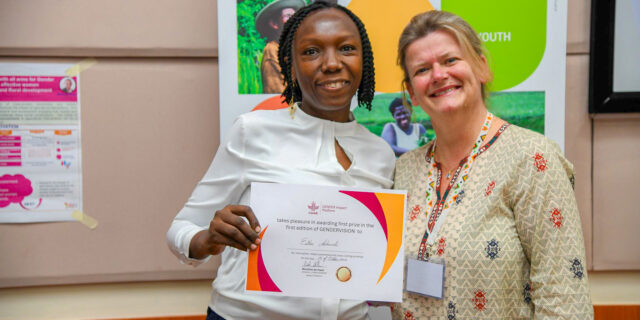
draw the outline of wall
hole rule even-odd
[[[83,211],[99,221],[98,229],[90,230],[75,222],[0,225],[0,287],[107,282],[200,279],[211,278],[215,273],[215,264],[196,269],[177,263],[164,241],[167,228],[207,168],[217,148],[219,138],[218,119],[217,2],[208,0],[168,1],[123,1],[36,0],[32,1],[0,1],[0,62],[76,63],[88,55],[98,62],[80,74],[81,126],[83,181]]]
[[[110,319],[194,315],[205,313],[211,290],[210,281],[200,280],[198,281],[176,281],[137,283],[61,286],[34,288],[0,289],[0,319],[19,319],[42,320],[71,319]],[[608,305],[640,304],[640,272],[599,272],[589,273],[593,304]]]
[[[567,55],[566,132],[566,155],[574,164],[578,173],[576,184],[576,194],[582,218],[588,257],[592,257],[593,250],[607,250],[607,246],[603,247],[591,237],[593,212],[632,212],[638,208],[627,204],[637,196],[638,180],[627,179],[628,173],[637,174],[640,170],[640,161],[628,161],[625,166],[620,165],[621,157],[635,155],[640,138],[640,119],[625,120],[621,126],[611,123],[612,119],[591,119],[587,113],[589,32],[589,2],[581,0],[569,0]],[[191,281],[168,281],[56,286],[0,289],[0,319],[85,319],[124,318],[200,314],[204,314],[210,293],[210,281],[206,280]],[[640,304],[640,271],[593,271],[589,273],[593,304]],[[26,44],[10,48],[0,47],[0,55],[17,55],[25,49],[32,55],[46,56],[67,53],[66,49],[57,48],[43,36],[38,36],[41,42],[50,46],[45,50],[31,47]],[[128,1],[110,1],[114,7],[126,6],[139,13],[151,8],[173,6],[171,1],[140,0]],[[105,42],[121,39],[130,39],[126,29],[118,29],[117,25],[130,23],[122,20],[106,24],[119,30],[118,37],[111,35],[105,37]],[[112,51],[113,55],[127,56],[131,54],[129,48],[139,46],[138,41],[128,40]],[[100,6],[98,1],[88,4],[82,1],[57,1],[60,12],[73,9],[75,5]],[[592,194],[600,182],[605,182],[603,193],[620,194],[627,199],[621,202],[602,197],[599,192]],[[175,39],[183,37],[183,32],[211,34],[211,30],[185,30],[178,28],[175,35],[172,30],[164,30]],[[0,24],[5,20],[10,5],[15,6],[18,1],[2,1],[0,5]],[[43,14],[33,21],[40,26],[63,21]],[[101,15],[81,18],[88,27],[100,29],[89,21],[100,21]],[[4,43],[10,29],[0,26],[0,43]],[[22,37],[34,37],[38,29],[33,26],[23,33]],[[78,56],[86,56],[93,51],[76,45]],[[190,1],[187,5],[210,4],[216,1]],[[202,49],[205,55],[217,54],[217,50],[210,48]],[[159,14],[158,23],[171,18],[170,14]],[[179,56],[185,53],[177,49],[164,51]],[[605,153],[605,157],[592,157],[592,150]],[[110,5],[100,9],[118,16]],[[146,50],[134,50],[139,55],[149,54]],[[208,12],[208,18],[215,21],[215,13]],[[605,183],[616,180],[625,182],[612,185]],[[32,5],[42,4],[45,0],[37,1],[33,0]],[[94,46],[98,47],[104,42],[95,40]],[[589,258],[589,266],[594,267],[594,261]],[[156,19],[157,15],[148,15],[148,19]],[[183,12],[174,7],[173,11]],[[188,59],[184,56],[178,59]]]

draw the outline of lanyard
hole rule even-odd
[[[440,187],[442,173],[434,158],[436,145],[436,140],[427,153],[427,160],[429,168],[427,175],[426,202],[425,212],[427,215],[427,227],[418,251],[418,259],[422,261],[427,254],[427,249],[433,245],[437,238],[437,234],[444,222],[446,218],[447,213],[458,196],[476,158],[479,153],[479,150],[488,132],[494,117],[490,112],[487,112],[485,121],[482,126],[471,152],[466,158],[462,159],[445,193],[441,196]],[[434,200],[434,193],[436,196]]]

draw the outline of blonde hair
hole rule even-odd
[[[488,89],[486,84],[492,80],[493,76],[488,66],[483,60],[486,51],[479,36],[469,24],[457,15],[443,11],[434,10],[419,14],[413,17],[402,33],[399,40],[397,64],[401,66],[404,73],[404,78],[402,82],[403,90],[409,81],[409,75],[406,65],[406,51],[410,44],[436,31],[442,30],[448,32],[455,37],[461,49],[464,56],[468,61],[475,75],[480,78],[486,81],[481,87],[482,99],[488,98]]]

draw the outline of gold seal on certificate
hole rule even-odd
[[[249,252],[245,290],[249,293],[307,297],[319,297],[398,302],[402,300],[403,280],[403,235],[406,191],[322,186],[252,183],[250,204],[262,227],[260,235],[261,243],[258,249]]]
[[[337,269],[336,274],[337,279],[342,282],[346,282],[350,280],[351,278],[351,270],[347,267],[344,266]]]

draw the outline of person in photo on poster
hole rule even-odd
[[[405,153],[418,147],[422,138],[425,134],[426,130],[422,124],[418,123],[412,123],[411,116],[411,108],[405,106],[402,99],[400,97],[393,99],[389,106],[389,111],[396,122],[390,122],[385,125],[382,131],[381,136],[392,148],[397,157],[398,157]]]
[[[295,12],[306,4],[303,0],[277,0],[268,4],[257,13],[255,21],[256,29],[261,36],[265,38],[267,42],[263,50],[263,54],[260,67],[263,91],[263,93],[282,93],[284,88],[283,79],[280,66],[278,62],[278,41],[284,25]]]
[[[307,298],[249,294],[244,291],[247,272],[248,250],[255,250],[259,244],[260,225],[249,205],[252,182],[308,184],[370,188],[390,188],[392,184],[395,156],[388,144],[356,122],[350,110],[351,102],[355,94],[360,108],[370,109],[375,91],[375,76],[371,46],[365,27],[357,16],[343,6],[318,1],[299,9],[284,25],[279,43],[278,60],[281,66],[285,86],[282,95],[289,104],[288,108],[273,110],[259,110],[244,114],[237,118],[219,148],[210,167],[172,223],[166,235],[170,250],[184,263],[196,266],[205,262],[213,255],[221,255],[221,263],[214,281],[207,319],[367,319],[368,305],[363,301],[327,298]]]
[[[61,90],[62,91],[66,93],[72,93],[75,89],[76,86],[74,81],[72,78],[68,77],[61,78],[59,86]]]
[[[442,272],[433,274],[427,281],[444,281],[442,297],[430,297],[420,293],[430,289],[427,285],[417,286],[412,282],[413,292],[404,291],[403,302],[392,307],[393,319],[511,319],[515,318],[592,319],[593,313],[587,276],[584,244],[579,214],[573,189],[574,175],[573,167],[563,155],[557,144],[539,133],[507,123],[486,110],[487,86],[492,79],[482,42],[471,26],[461,18],[451,13],[434,10],[414,16],[401,34],[398,47],[398,61],[404,72],[403,84],[413,103],[420,106],[430,117],[436,138],[429,143],[400,157],[396,164],[394,188],[408,191],[408,218],[406,222],[405,255],[414,267],[407,269],[406,279],[420,279],[421,272],[437,264],[442,266]]]

